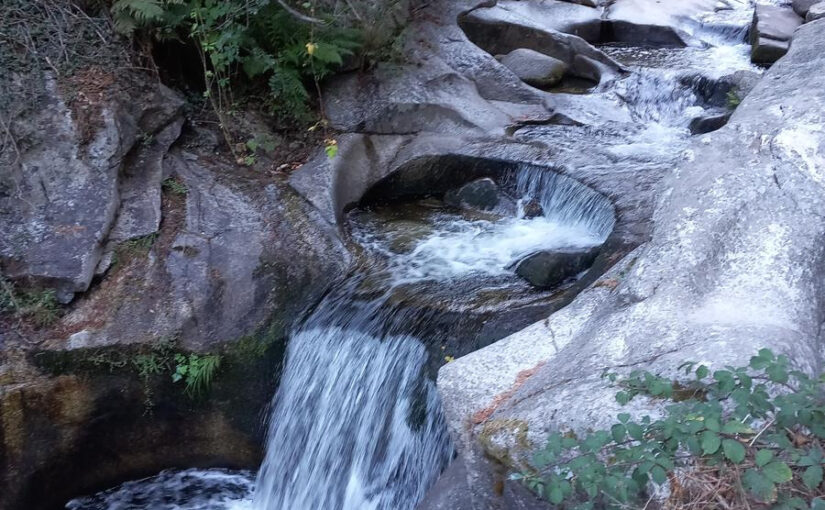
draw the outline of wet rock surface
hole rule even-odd
[[[515,267],[516,274],[523,278],[532,285],[539,288],[552,288],[585,271],[591,266],[598,255],[601,248],[597,247],[586,250],[574,250],[542,251],[529,255],[517,263]]]

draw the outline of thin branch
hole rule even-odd
[[[316,18],[308,16],[298,11],[290,6],[283,0],[276,0],[278,4],[288,12],[288,13],[302,21],[313,24],[324,25],[325,23],[323,20]]]

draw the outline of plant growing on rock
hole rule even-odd
[[[605,376],[620,387],[615,399],[623,405],[640,394],[665,401],[664,416],[655,420],[647,416],[637,420],[626,413],[619,414],[612,427],[579,437],[572,433],[550,435],[546,447],[534,456],[531,469],[513,476],[560,508],[640,508],[649,506],[659,486],[670,489],[661,506],[667,508],[768,508],[825,510],[825,487],[822,482],[825,457],[825,376],[813,378],[803,372],[791,369],[788,358],[763,348],[746,367],[729,367],[711,372],[706,366],[687,363],[680,367],[693,376],[690,381],[675,381],[644,371],[633,371],[626,378],[610,373]]]
[[[37,290],[18,290],[14,284],[0,275],[0,312],[7,313],[19,320],[27,320],[39,327],[46,327],[52,324],[59,318],[61,310],[56,297],[55,291],[51,289]]]
[[[175,382],[183,381],[186,387],[185,392],[192,397],[199,396],[206,392],[210,387],[215,374],[220,366],[222,356],[210,354],[203,355],[193,354],[186,355],[182,354],[176,354],[174,358],[175,362],[175,370],[172,375],[172,380]]]
[[[344,64],[344,59],[361,47],[363,31],[352,26],[351,17],[343,15],[337,2],[319,8],[313,0],[294,8],[284,1],[256,0],[114,0],[111,10],[115,26],[122,34],[147,40],[176,38],[193,43],[200,56],[206,97],[217,114],[228,143],[233,147],[227,123],[234,97],[232,85],[244,82],[246,88],[260,81],[268,86],[271,109],[282,118],[305,122],[309,117],[308,102],[311,96],[308,85],[320,96],[320,80]],[[352,6],[352,13],[359,14],[354,5],[359,1],[340,4]]]

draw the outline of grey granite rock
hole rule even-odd
[[[805,18],[806,22],[809,22],[825,18],[825,2],[818,2],[810,7],[807,13]]]
[[[140,135],[153,136],[180,115],[182,101],[167,89],[157,84],[135,86],[136,96],[127,100],[117,93],[112,93],[97,103],[84,104],[80,99],[69,105],[59,89],[56,80],[48,78],[34,108],[12,119],[9,132],[15,139],[26,140],[13,151],[4,151],[0,159],[0,266],[6,276],[25,284],[55,289],[61,302],[69,302],[76,293],[87,289],[95,273],[105,240],[114,224],[120,204],[120,171],[130,151],[138,143]],[[152,223],[158,221],[156,200],[145,202],[149,210],[144,211],[144,222]],[[72,109],[85,108],[82,115]],[[175,133],[165,133],[162,138],[166,139]],[[144,225],[139,230],[151,229]]]
[[[553,86],[561,81],[568,67],[564,62],[529,49],[516,49],[500,59],[501,63],[516,74],[519,79],[530,85],[541,88]]]
[[[751,57],[752,62],[760,64],[771,64],[783,56],[787,51],[795,29],[802,24],[803,19],[788,7],[758,4],[755,9],[750,32],[750,39],[752,48]]]
[[[637,399],[622,409],[613,398],[615,391],[599,377],[603,369],[641,368],[676,377],[678,364],[689,359],[716,366],[746,364],[750,356],[763,346],[788,355],[799,369],[812,373],[821,369],[825,248],[820,241],[825,234],[825,131],[825,75],[818,71],[825,67],[821,21],[799,27],[789,53],[772,67],[720,130],[695,138],[666,183],[663,198],[656,210],[653,236],[564,309],[522,331],[442,367],[437,383],[451,430],[467,469],[476,508],[500,508],[501,498],[491,491],[502,465],[489,459],[504,448],[512,454],[506,468],[519,469],[552,430],[597,428],[612,422],[618,412],[657,414],[657,402]]]

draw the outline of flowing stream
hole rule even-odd
[[[572,180],[539,168],[523,167],[498,184],[509,190],[516,206],[511,214],[462,214],[436,200],[422,200],[403,205],[357,210],[348,216],[350,238],[364,249],[358,265],[347,280],[329,292],[308,319],[290,337],[283,374],[271,407],[265,460],[258,474],[213,469],[169,471],[68,503],[71,510],[175,509],[288,510],[341,509],[412,510],[454,455],[433,381],[433,352],[438,353],[438,339],[427,338],[428,315],[410,308],[410,296],[426,302],[429,287],[458,288],[466,281],[486,281],[506,287],[516,285],[512,263],[535,251],[601,245],[614,226],[613,209],[605,198]],[[594,164],[601,154],[613,164],[633,165],[640,170],[665,166],[689,139],[689,120],[702,111],[701,101],[687,76],[719,76],[750,67],[744,33],[750,11],[743,7],[707,20],[697,20],[688,28],[706,44],[679,50],[609,46],[603,50],[632,69],[631,76],[589,93],[584,100],[610,101],[626,111],[632,121],[600,126],[540,126],[517,133],[523,139],[551,136],[568,164]],[[540,200],[544,215],[527,219],[522,206],[531,198]]]

